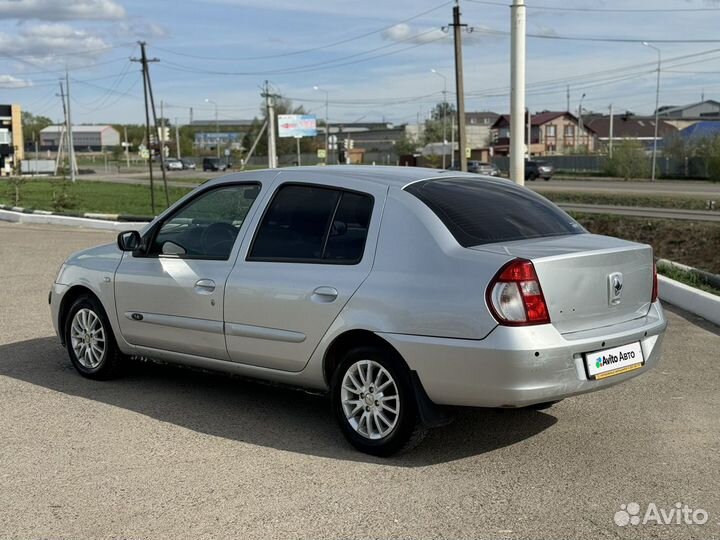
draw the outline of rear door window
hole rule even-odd
[[[248,261],[259,260],[281,262],[306,262],[348,264],[358,263],[362,258],[374,199],[368,195],[323,186],[287,184],[281,187],[273,198],[259,226],[248,257]]]
[[[404,190],[420,199],[438,216],[460,244],[465,247],[491,243],[554,236],[577,234],[586,232],[575,220],[544,198],[511,182],[503,180],[494,181],[459,178],[428,180],[411,184]]]

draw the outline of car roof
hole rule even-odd
[[[331,166],[313,166],[291,167],[276,169],[267,169],[228,174],[205,183],[204,186],[223,183],[242,181],[258,174],[264,174],[273,173],[280,174],[284,181],[301,181],[311,178],[315,181],[320,181],[325,178],[329,180],[347,182],[348,187],[365,183],[401,188],[411,183],[423,180],[447,177],[462,177],[477,178],[477,174],[464,173],[457,171],[441,170],[428,168],[391,166],[338,165]]]

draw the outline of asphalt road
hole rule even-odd
[[[526,186],[541,193],[546,192],[624,193],[629,194],[660,195],[670,195],[702,198],[717,201],[720,205],[720,184],[698,181],[658,181],[654,183],[647,181],[631,181],[627,182],[588,178],[575,180],[567,179],[553,179],[548,182],[542,181],[526,182]],[[171,171],[167,173],[167,178],[170,185],[192,187],[199,184],[188,180],[207,179],[221,176],[225,173],[195,171]],[[141,173],[124,173],[117,175],[108,175],[100,173],[82,176],[81,179],[96,181],[137,184],[144,184],[149,183],[147,172]],[[156,180],[161,179],[161,171],[157,170],[155,176]]]
[[[703,221],[720,222],[720,212],[716,211],[710,211],[688,210],[668,208],[657,208],[588,204],[563,203],[555,203],[566,211],[572,212],[602,214],[609,214],[636,217],[646,217],[658,219],[675,219],[695,221]]]
[[[351,450],[335,428],[325,397],[167,366],[137,365],[127,377],[107,383],[79,378],[52,333],[47,304],[47,290],[63,258],[73,250],[113,239],[113,234],[55,227],[0,223],[0,501],[0,538],[9,538],[357,538],[707,538],[720,536],[720,362],[720,330],[676,310],[667,310],[670,323],[662,364],[643,376],[600,393],[568,399],[545,412],[526,410],[462,410],[452,425],[433,431],[419,448],[409,454],[386,460],[368,457]],[[640,503],[642,513],[651,502],[668,512],[677,501],[710,513],[705,525],[615,525],[613,519],[621,504]]]
[[[542,181],[526,182],[526,186],[540,193],[549,192],[610,193],[645,195],[653,195],[680,196],[706,199],[720,201],[720,184],[698,181],[668,181],[664,180],[655,182],[643,181],[630,181],[626,182],[617,180],[591,179],[574,180],[566,179],[552,179],[548,182]]]

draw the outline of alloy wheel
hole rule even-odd
[[[99,316],[91,310],[86,308],[78,310],[72,320],[70,332],[71,344],[73,350],[79,363],[84,367],[90,369],[96,368],[101,362],[105,353],[106,343],[106,337],[102,322]]]
[[[342,407],[348,422],[355,432],[366,438],[373,440],[381,439],[389,435],[397,425],[400,412],[400,397],[398,393],[398,387],[390,372],[377,362],[370,360],[360,360],[349,367],[345,373],[342,381],[341,396]]]

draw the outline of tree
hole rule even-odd
[[[707,170],[709,179],[715,182],[720,181],[720,136],[717,136],[708,141],[705,151],[706,155]]]
[[[452,104],[441,102],[434,106],[431,112],[429,119],[425,121],[421,141],[423,145],[436,142],[443,142],[446,135],[449,140],[452,121],[452,117],[456,114],[454,106]]]
[[[39,139],[39,134],[41,130],[53,124],[52,120],[47,117],[38,115],[34,115],[28,111],[22,111],[21,116],[21,121],[23,130],[24,146],[27,147],[31,147],[35,141]]]
[[[294,107],[291,100],[276,96],[274,109],[275,113],[275,123],[276,135],[278,132],[278,115],[285,114],[307,114],[303,106]],[[243,140],[243,145],[247,150],[251,147],[267,118],[267,112],[264,103],[261,107],[261,112],[260,117],[255,117],[250,127]],[[293,138],[284,138],[276,137],[277,155],[292,154],[296,154],[296,140]],[[300,146],[301,152],[315,152],[320,146],[324,147],[324,137],[321,145],[313,138],[303,137],[300,141]],[[259,141],[254,153],[254,155],[267,155],[267,132]]]
[[[643,145],[637,141],[629,140],[623,140],[614,148],[613,157],[607,161],[607,172],[612,176],[622,177],[626,181],[632,178],[639,178],[647,176],[649,171],[648,161]]]
[[[417,150],[418,145],[414,138],[411,137],[405,132],[395,144],[395,150],[398,156],[414,154]]]

